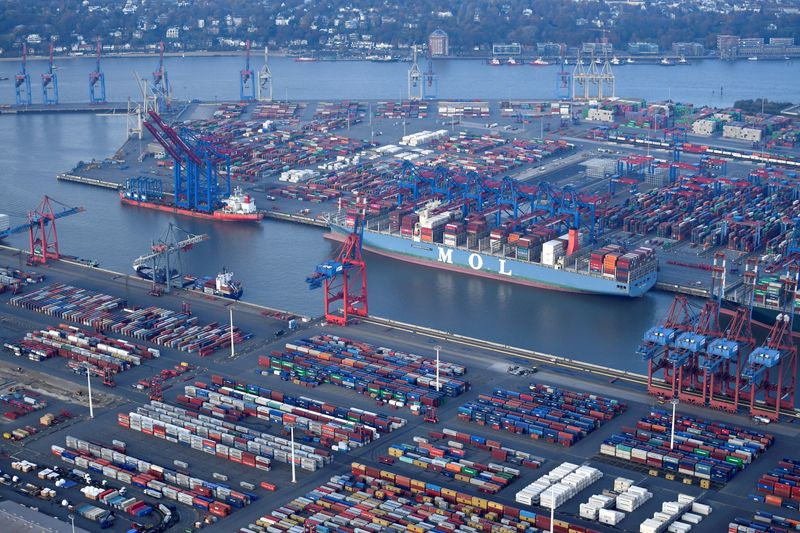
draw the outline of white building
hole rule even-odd
[[[180,29],[177,27],[171,27],[166,30],[166,38],[174,40],[179,38],[180,33]]]

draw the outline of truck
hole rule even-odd
[[[85,504],[80,506],[76,509],[76,513],[81,516],[98,524],[101,529],[106,529],[113,526],[115,517],[113,513],[98,507],[89,504]]]

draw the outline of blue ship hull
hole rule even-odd
[[[654,270],[631,283],[619,282],[615,279],[588,272],[554,268],[536,263],[523,261],[436,243],[419,242],[393,234],[364,231],[361,245],[368,251],[407,262],[525,285],[567,292],[632,297],[642,296],[655,285],[657,274]],[[343,241],[351,230],[331,223],[331,238]]]

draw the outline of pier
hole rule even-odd
[[[84,103],[67,103],[52,105],[43,104],[21,105],[0,105],[0,115],[5,114],[33,114],[66,113],[121,114],[127,114],[128,108],[128,102],[117,102],[115,103],[102,103],[98,104]]]
[[[107,181],[70,174],[64,173],[57,175],[56,179],[60,181],[64,181],[83,184],[98,187],[109,189],[118,190],[122,189],[122,184]]]

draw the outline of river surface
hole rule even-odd
[[[671,100],[702,105],[728,106],[738,99],[764,97],[773,100],[800,102],[800,60],[726,61],[707,60],[666,67],[655,64],[614,66],[618,95],[649,100]],[[288,57],[270,58],[270,68],[274,78],[274,97],[284,99],[398,98],[407,94],[406,74],[410,64],[405,62],[379,63],[364,61],[338,61],[296,62]],[[554,65],[535,67],[527,65],[493,67],[480,60],[436,60],[433,67],[439,78],[439,96],[443,98],[476,99],[548,99],[557,97],[556,73],[561,67]],[[220,57],[171,57],[164,59],[175,97],[182,99],[233,99],[239,97],[238,73],[244,66],[244,57],[224,56]],[[138,57],[134,58],[103,58],[102,69],[105,74],[108,101],[122,102],[129,98],[141,98],[135,79],[135,73],[147,80],[157,67],[157,58]],[[95,66],[94,58],[56,59],[61,101],[88,101],[88,76]],[[18,62],[0,61],[0,76],[10,78],[0,83],[0,103],[14,102],[13,75],[21,68]],[[47,66],[44,60],[28,61],[34,103],[41,102],[40,79]],[[253,55],[250,67],[256,71],[263,65],[263,57]]]
[[[73,167],[77,161],[111,156],[125,139],[125,118],[47,113],[43,115],[0,116],[0,212],[9,213],[14,224],[46,194],[68,205],[83,205],[87,212],[58,221],[62,252],[98,260],[103,267],[129,273],[132,260],[145,252],[172,220],[187,231],[208,233],[212,239],[195,247],[185,258],[187,272],[211,276],[225,265],[244,281],[246,300],[309,315],[320,315],[323,293],[306,289],[304,276],[334,252],[336,246],[324,240],[320,229],[273,221],[253,226],[207,222],[121,206],[112,191],[55,181],[55,175]],[[644,365],[633,354],[644,330],[665,314],[673,296],[655,291],[635,300],[555,293],[406,264],[368,255],[368,277],[371,314],[635,371],[644,371]],[[638,65],[618,67],[618,93],[648,99],[665,99],[721,106],[743,97],[800,101],[800,86],[789,81],[800,79],[800,61],[722,63],[709,61],[686,66],[666,67]],[[282,57],[270,61],[276,81],[276,96],[307,99],[370,98],[397,98],[405,87],[406,63],[330,62],[298,63]],[[552,98],[555,94],[555,67],[489,67],[477,61],[437,61],[443,98]],[[238,97],[238,71],[242,66],[241,57],[170,58],[166,60],[176,97],[233,99]],[[146,76],[156,66],[153,58],[103,59],[109,101],[135,97],[134,71]],[[91,59],[59,60],[61,101],[85,101]],[[39,102],[38,78],[46,63],[34,60],[28,64],[34,88],[34,101]],[[0,102],[13,102],[13,82],[0,82]],[[19,65],[0,61],[0,76],[12,77]],[[27,246],[26,234],[9,239],[13,245]]]

